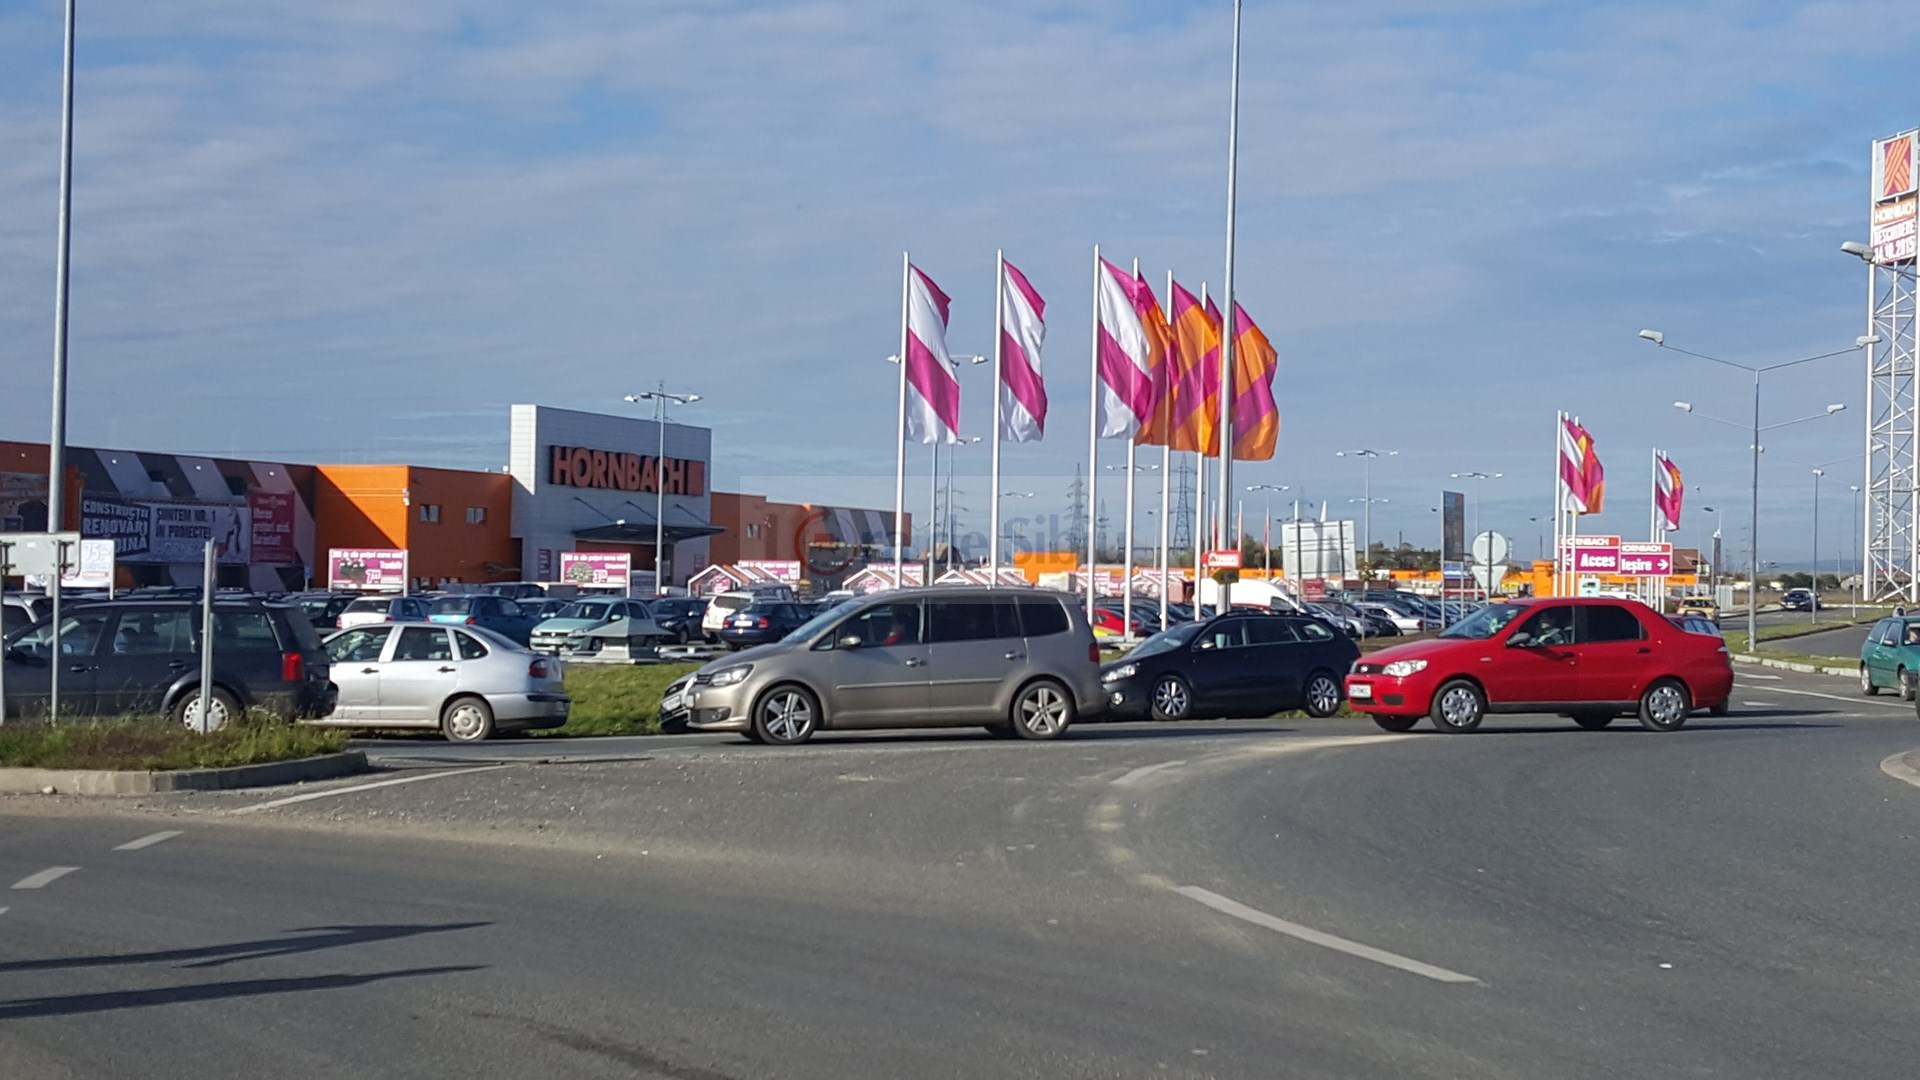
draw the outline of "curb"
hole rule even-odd
[[[297,760],[235,767],[170,771],[64,770],[29,768],[0,768],[0,794],[143,795],[177,791],[202,791],[283,785],[330,778],[367,771],[369,767],[364,752],[350,751]]]
[[[1822,666],[1786,661],[1746,654],[1733,654],[1731,658],[1734,662],[1802,673],[1849,678],[1858,676],[1858,669]]]
[[[1920,788],[1920,767],[1915,766],[1920,763],[1920,752],[1909,751],[1890,756],[1881,762],[1880,769],[1885,775]]]

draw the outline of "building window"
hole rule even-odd
[[[420,521],[427,523],[438,523],[441,518],[440,512],[441,508],[439,504],[421,504],[420,509]]]
[[[469,506],[466,510],[466,523],[472,525],[484,524],[487,519],[487,511],[485,507]]]
[[[745,538],[750,540],[759,538],[761,526],[756,524],[748,524],[745,528]]]

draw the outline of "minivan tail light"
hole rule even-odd
[[[474,616],[470,615],[463,620],[463,624],[470,626],[477,625],[476,620]]]
[[[549,676],[549,668],[546,659],[535,659],[529,664],[528,673],[530,678],[546,680]]]
[[[305,676],[305,663],[303,655],[295,650],[283,653],[282,659],[282,682],[296,682],[303,681]]]
[[[1089,661],[1097,664],[1100,660],[1099,646],[1097,642],[1089,642],[1088,653]]]

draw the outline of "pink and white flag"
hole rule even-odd
[[[1157,403],[1153,371],[1153,343],[1136,302],[1137,283],[1133,274],[1102,258],[1096,268],[1098,363],[1100,386],[1100,437],[1133,437],[1150,418]]]
[[[1013,264],[1003,263],[1005,272],[999,286],[1002,292],[1001,367],[1002,438],[1015,442],[1039,441],[1043,438],[1048,403],[1041,371],[1041,350],[1045,334],[1043,299]]]
[[[909,389],[907,408],[907,440],[930,444],[941,441],[958,443],[960,388],[952,368],[945,337],[949,319],[950,298],[917,267],[910,268],[906,373]]]

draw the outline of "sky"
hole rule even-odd
[[[1086,451],[1090,249],[1218,291],[1224,270],[1230,4],[1223,0],[931,4],[909,0],[553,0],[172,0],[83,0],[78,21],[69,428],[72,443],[307,461],[394,461],[477,468],[503,466],[509,402],[612,411],[658,381],[705,398],[676,416],[714,428],[716,483],[786,499],[891,507],[901,251],[951,293],[955,352],[991,350],[994,249],[1020,266],[1047,300],[1048,437],[1003,450],[1010,517],[1059,515]],[[1674,346],[1759,364],[1847,347],[1864,330],[1865,269],[1836,248],[1866,234],[1869,140],[1920,123],[1909,75],[1920,39],[1908,2],[1246,1],[1235,294],[1276,343],[1283,430],[1274,461],[1239,465],[1235,484],[1281,484],[1338,514],[1363,492],[1354,448],[1401,451],[1374,464],[1372,533],[1432,544],[1449,473],[1487,471],[1480,521],[1529,553],[1550,495],[1554,411],[1579,412],[1609,468],[1608,511],[1582,530],[1644,536],[1651,447],[1672,451],[1701,504],[1722,506],[1729,546],[1744,548],[1749,437],[1693,415],[1751,416],[1751,381],[1741,373],[1653,348],[1635,334],[1653,326]],[[51,366],[61,33],[57,0],[0,0],[0,438],[45,439]],[[1855,354],[1769,376],[1761,412],[1771,422],[1845,403],[1847,412],[1768,436],[1760,511],[1763,559],[1806,560],[1813,544],[1811,468],[1823,466],[1820,542],[1828,558],[1853,542],[1849,484],[1860,483],[1865,362]],[[958,452],[960,518],[985,529],[985,444]],[[990,370],[963,371],[962,434],[989,436]],[[927,451],[912,446],[908,507],[926,504]],[[1120,516],[1119,474],[1102,470],[1099,496]],[[1681,543],[1707,536],[1698,512],[1682,522]],[[1124,445],[1106,442],[1099,463],[1123,463]]]

